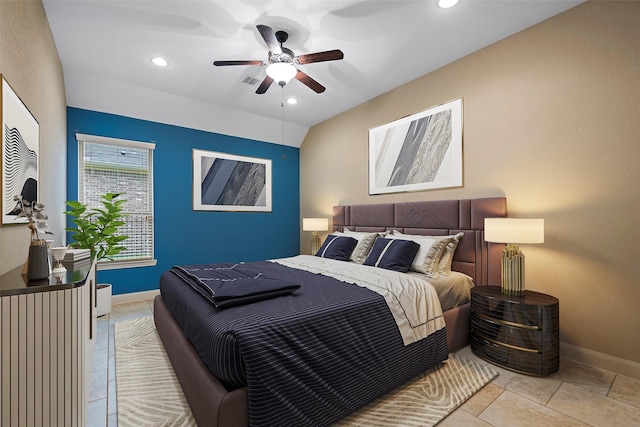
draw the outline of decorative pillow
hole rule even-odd
[[[371,251],[363,264],[400,272],[407,272],[410,268],[415,257],[418,252],[420,245],[410,240],[378,238],[375,242]]]
[[[356,232],[345,228],[343,232],[335,232],[335,234],[347,236],[355,239],[359,242],[349,258],[350,260],[359,264],[363,264],[367,257],[375,241],[382,234],[378,233]]]
[[[350,237],[333,235],[328,235],[323,244],[315,255],[321,257],[344,261],[348,260],[358,242],[356,239]]]
[[[439,274],[442,274],[448,277],[451,273],[451,267],[454,254],[460,240],[465,234],[461,232],[454,235],[444,237],[451,237],[451,240],[446,246],[439,263],[438,270]]]
[[[434,279],[438,278],[439,274],[439,264],[447,245],[452,239],[450,236],[432,236],[410,235],[406,235],[394,230],[390,238],[413,241],[419,245],[419,250],[411,266],[412,270],[425,274]]]

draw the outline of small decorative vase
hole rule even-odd
[[[49,266],[47,246],[46,241],[41,239],[36,240],[32,240],[29,249],[27,276],[27,280],[36,280],[48,278],[49,274]]]

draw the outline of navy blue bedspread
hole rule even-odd
[[[169,270],[162,275],[160,289],[164,302],[210,371],[230,390],[244,386],[248,386],[249,420],[252,426],[322,426],[329,425],[402,384],[413,377],[447,358],[446,335],[445,329],[409,346],[405,346],[389,309],[381,296],[367,289],[327,277],[265,261],[243,264],[245,268],[267,277],[278,278],[300,285],[300,289],[289,295],[219,310]],[[234,264],[217,264],[228,268]]]

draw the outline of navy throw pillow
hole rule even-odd
[[[321,257],[344,261],[348,260],[351,254],[355,248],[358,242],[357,240],[351,237],[328,235],[323,244],[315,255]]]
[[[378,238],[363,265],[374,266],[390,270],[401,272],[407,272],[410,268],[415,257],[421,245],[413,241],[396,239]]]

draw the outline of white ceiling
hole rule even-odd
[[[143,1],[43,0],[65,75],[67,105],[290,145],[299,146],[309,127],[581,3],[581,0],[463,0],[451,9],[440,9],[434,0],[392,1],[322,0],[257,1],[253,0]],[[257,87],[242,82],[247,75],[262,81],[265,75],[264,66],[213,67],[213,60],[253,59],[266,60],[268,50],[256,28],[256,23],[289,32],[289,39],[284,45],[299,55],[338,48],[344,52],[344,60],[303,65],[298,67],[326,87],[325,93],[317,94],[294,79],[282,89],[274,83],[264,95],[254,94]],[[153,56],[163,56],[170,64],[161,69],[150,62]],[[281,99],[291,95],[299,100],[298,105],[281,107]],[[283,112],[289,138],[283,142]]]

